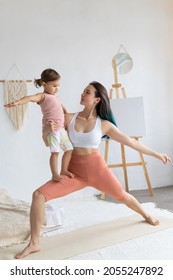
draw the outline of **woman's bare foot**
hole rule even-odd
[[[23,251],[15,256],[16,259],[20,259],[25,257],[30,254],[33,253],[40,251],[40,247],[37,243],[37,245],[34,245],[30,243]]]
[[[145,221],[151,224],[152,225],[156,226],[160,224],[159,220],[156,219],[151,217],[152,216],[147,215],[143,217],[145,218],[143,219],[147,220]]]

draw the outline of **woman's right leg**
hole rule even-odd
[[[41,226],[43,225],[44,221],[44,211],[45,199],[43,195],[38,191],[35,191],[33,194],[32,205],[31,204],[30,217],[31,237],[29,244],[25,248],[22,252],[16,255],[15,258],[19,259],[24,257],[32,253],[40,251],[40,243],[39,245]]]
[[[66,177],[59,182],[51,180],[46,183],[34,192],[32,202],[30,214],[31,237],[29,244],[24,248],[25,249],[14,257],[18,259],[23,258],[32,253],[34,253],[40,251],[40,236],[41,226],[43,225],[44,221],[44,211],[45,201],[64,196],[71,193],[81,189],[88,185],[87,184],[86,182],[78,178],[72,178],[64,176]]]

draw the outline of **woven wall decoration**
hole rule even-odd
[[[32,82],[29,80],[25,80],[23,77],[23,76],[16,65],[14,64],[10,70],[8,74],[8,77],[12,69],[14,69],[20,74],[21,78],[20,80],[10,80],[7,78],[0,82],[4,82],[4,102],[5,104],[10,103],[21,98],[22,97],[27,95],[28,93],[27,86],[27,82]],[[16,129],[21,129],[24,123],[24,120],[27,112],[28,104],[23,104],[25,105],[15,106],[17,107],[6,108],[7,113],[11,121],[12,122]]]
[[[5,92],[4,97],[5,104],[10,103],[21,98],[22,97],[27,95],[27,85],[26,81],[22,80],[18,81],[19,80],[5,80],[4,85]],[[24,120],[27,110],[27,104],[23,104],[25,105],[16,106],[16,107],[7,108],[7,112],[11,121],[16,128],[19,129],[23,126],[24,122]]]

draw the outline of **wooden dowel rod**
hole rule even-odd
[[[10,80],[10,81],[15,82],[17,81],[22,82],[26,80]],[[6,81],[7,80],[0,80],[0,83],[2,83]],[[27,80],[25,81],[27,82],[34,82],[31,80]]]
[[[140,162],[134,162],[130,163],[126,163],[127,168],[128,167],[136,166],[140,166],[143,164]],[[123,164],[121,163],[119,164],[108,164],[109,169],[110,168],[114,168],[123,167]],[[147,164],[146,161],[145,164]]]

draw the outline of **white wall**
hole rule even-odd
[[[122,43],[133,59],[134,66],[131,72],[119,78],[124,86],[129,97],[138,96],[143,96],[144,101],[147,135],[142,139],[143,143],[160,152],[166,152],[173,157],[173,147],[172,143],[173,135],[173,84],[172,80],[173,68],[173,56],[172,52],[173,46],[172,32],[173,24],[173,5],[171,0],[48,0],[27,1],[23,0],[0,0],[0,80],[10,78],[15,79],[15,73],[8,74],[11,66],[15,63],[26,79],[40,78],[41,71],[48,67],[55,68],[62,75],[62,84],[60,92],[61,99],[69,111],[73,112],[80,109],[79,100],[83,88],[92,80],[97,80],[104,84],[109,90],[113,82],[113,70],[111,64],[112,58],[116,53]],[[30,200],[33,191],[50,178],[49,160],[49,152],[44,145],[41,138],[41,111],[35,104],[29,104],[29,112],[25,120],[25,125],[21,131],[17,131],[10,122],[3,106],[3,84],[0,83],[0,99],[1,105],[0,109],[1,127],[0,132],[1,136],[0,149],[0,187],[7,188],[16,198]],[[173,181],[172,165],[165,166],[154,158],[145,157],[148,163],[148,170],[153,187],[172,185]],[[146,182],[140,167],[129,168],[129,180],[131,189],[139,188],[146,188]],[[37,89],[31,83],[27,86],[29,93],[36,93]],[[129,150],[129,160],[134,161],[137,152]],[[116,174],[123,183],[122,170],[115,169]],[[88,191],[81,191],[78,195],[86,195]]]

